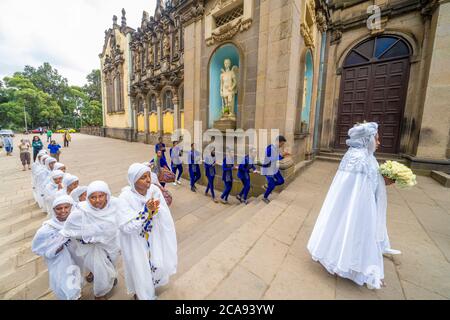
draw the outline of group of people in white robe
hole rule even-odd
[[[128,186],[123,188],[118,199],[112,196],[107,183],[100,181],[93,182],[86,187],[79,186],[78,178],[65,172],[65,166],[41,151],[32,167],[34,196],[40,207],[47,211],[49,218],[38,231],[32,245],[32,250],[47,259],[51,288],[60,299],[80,299],[84,278],[78,274],[90,272],[85,280],[92,282],[95,298],[102,299],[112,290],[117,281],[116,263],[121,254],[128,293],[134,295],[135,299],[156,299],[155,288],[167,284],[170,276],[177,272],[177,243],[174,223],[169,209],[159,187],[156,175],[152,174],[148,165],[138,163],[131,165],[128,171]],[[387,199],[385,182],[378,170],[378,163],[374,154],[379,144],[377,123],[358,124],[349,130],[348,149],[342,160],[326,197],[307,246],[312,258],[324,266],[327,271],[373,289],[380,289],[384,284],[383,254],[399,254],[400,252],[391,248],[386,226]]]
[[[117,268],[118,259],[122,257],[127,291],[138,300],[156,300],[155,288],[168,284],[170,277],[177,272],[177,242],[174,222],[170,211],[159,187],[156,175],[152,174],[148,165],[136,163],[130,166],[128,173],[128,186],[124,187],[118,197],[112,196],[108,185],[102,181],[95,181],[86,186],[79,186],[79,178],[66,172],[65,166],[51,157],[43,150],[38,155],[32,169],[34,198],[38,204],[48,215],[49,220],[45,221],[34,237],[32,244],[32,252],[45,258],[48,266],[50,288],[59,300],[79,300],[85,281],[93,283],[93,292],[96,299],[105,300],[117,282],[118,275]]]

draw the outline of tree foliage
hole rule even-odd
[[[37,68],[26,66],[22,72],[17,72],[11,77],[5,77],[0,83],[0,127],[16,130],[23,130],[25,121],[23,117],[27,117],[28,129],[33,129],[40,126],[49,127],[53,129],[62,128],[78,128],[82,125],[102,125],[102,118],[100,70],[93,70],[87,77],[87,82],[83,87],[69,86],[67,79],[60,75],[49,63],[45,63]]]

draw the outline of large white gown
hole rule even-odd
[[[177,265],[177,244],[175,226],[170,211],[162,194],[157,186],[152,183],[145,197],[127,187],[123,189],[120,196],[122,208],[118,217],[118,223],[120,230],[120,243],[124,266],[126,283],[129,294],[136,294],[140,300],[151,300],[156,298],[155,288],[168,284],[170,276],[176,273]],[[145,208],[145,203],[151,198],[160,200],[160,206],[156,215],[150,221],[149,214]]]
[[[32,251],[36,254],[45,258],[48,267],[50,288],[60,300],[76,300],[80,298],[81,294],[81,279],[76,260],[74,259],[76,247],[76,243],[61,236],[59,232],[63,228],[63,224],[54,218],[43,223],[42,227],[37,231],[32,243]],[[63,245],[63,249],[58,253],[55,252]]]
[[[77,249],[76,254],[83,260],[83,267],[94,274],[93,289],[95,297],[103,296],[110,292],[118,275],[115,266],[119,254],[118,231],[116,221],[116,215],[118,211],[118,199],[111,197],[108,201],[108,206],[101,210],[93,209],[87,201],[80,202],[76,209],[74,210],[66,221],[61,233],[64,237],[73,239],[77,241]]]
[[[357,143],[346,152],[331,185],[308,243],[307,247],[312,256],[313,260],[320,262],[331,274],[336,274],[342,277],[350,279],[360,285],[367,284],[372,287],[380,289],[384,275],[383,252],[390,248],[386,225],[386,190],[383,177],[378,173],[378,164],[373,154],[375,147],[374,137],[372,135],[361,144]]]

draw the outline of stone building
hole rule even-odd
[[[127,26],[124,10],[120,26],[115,16],[113,27],[107,31],[101,59],[104,115],[104,135],[153,144],[160,135],[168,142],[174,129],[182,128],[194,132],[194,121],[202,121],[202,129],[278,129],[287,139],[292,155],[292,165],[318,157],[327,158],[338,157],[346,149],[345,142],[347,130],[357,122],[376,121],[380,124],[381,151],[385,156],[401,159],[419,171],[439,170],[449,172],[450,92],[450,69],[445,67],[450,61],[450,4],[448,0],[376,0],[370,1],[276,0],[172,0],[158,1],[153,16],[144,11],[141,26],[135,30]]]

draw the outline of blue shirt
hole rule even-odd
[[[223,161],[222,168],[223,169],[222,180],[225,182],[231,182],[233,181],[233,177],[232,172],[234,165],[234,159],[230,157],[226,156],[225,156]]]
[[[58,144],[54,145],[50,144],[48,145],[48,149],[49,149],[51,154],[57,154],[59,149],[62,147]]]
[[[216,169],[215,166],[216,162],[216,158],[212,156],[207,156],[206,155],[204,164],[206,176],[209,177],[214,177],[216,173]]]
[[[182,164],[182,160],[180,159],[181,153],[180,147],[178,145],[170,149],[170,153],[169,153],[171,158],[172,164],[173,165],[178,165]]]
[[[199,151],[195,150],[195,151],[190,150],[188,154],[188,164],[190,165],[195,164],[199,164],[201,159],[201,155]]]
[[[250,170],[255,171],[256,169],[255,165],[254,165],[253,161],[250,161],[250,159],[249,155],[246,155],[244,159],[244,162],[239,165],[237,176],[241,179],[248,180],[250,177],[249,172],[250,174]]]
[[[264,175],[268,176],[272,176],[278,173],[279,169],[278,161],[283,159],[283,158],[280,153],[278,148],[274,145],[272,144],[268,146],[267,145],[265,157],[261,171],[261,174]]]
[[[155,145],[155,153],[156,153],[160,150],[162,151],[162,155],[165,159],[165,147],[166,147],[164,143],[159,143]]]
[[[168,168],[168,165],[166,159],[163,157],[161,157],[159,163],[159,164],[161,168],[166,167]],[[154,163],[155,161],[155,159],[152,159],[150,163]]]

